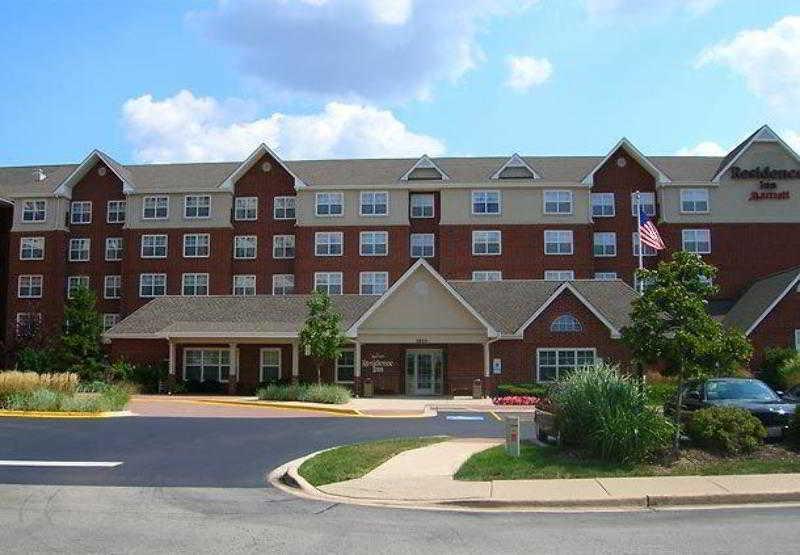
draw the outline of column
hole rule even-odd
[[[491,369],[490,346],[490,342],[483,343],[484,357],[484,377],[488,379],[491,375]]]
[[[228,394],[235,394],[237,387],[238,362],[237,351],[237,343],[229,343],[229,358],[230,362],[228,382]]]
[[[361,373],[361,345],[358,341],[354,341],[354,392],[357,396],[362,392]]]
[[[299,356],[300,358],[299,340],[292,341],[292,365],[291,380],[293,384],[297,384],[299,381]]]
[[[173,389],[176,382],[176,345],[171,339],[167,341],[169,346],[168,371],[168,391],[171,393]]]

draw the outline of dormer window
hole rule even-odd
[[[559,333],[566,332],[582,332],[582,325],[572,314],[563,314],[551,322],[550,331]]]
[[[517,154],[515,153],[492,175],[492,179],[536,179],[539,177],[530,165]]]
[[[402,181],[419,180],[446,180],[450,178],[441,168],[426,155],[424,155],[400,178]]]

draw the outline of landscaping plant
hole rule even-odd
[[[497,386],[496,391],[496,397],[513,396],[524,396],[544,398],[549,396],[550,390],[550,384],[534,383],[519,383],[515,384],[502,384]]]
[[[718,406],[698,410],[691,414],[686,425],[686,430],[689,436],[694,443],[704,448],[733,455],[753,452],[759,447],[767,435],[767,431],[758,419],[745,409],[737,407],[724,407]]]
[[[792,448],[796,449],[800,449],[800,411],[797,411],[791,421],[786,436],[786,441]]]
[[[515,395],[509,395],[492,398],[493,404],[498,405],[521,406],[535,406],[540,404],[542,400],[540,397]]]
[[[765,349],[764,354],[764,358],[759,371],[758,377],[775,390],[782,390],[787,388],[786,384],[783,382],[782,369],[788,365],[792,359],[799,357],[796,349],[781,347],[770,347]]]
[[[63,331],[60,340],[60,351],[61,367],[69,371],[78,373],[83,381],[99,380],[104,377],[105,366],[103,362],[103,357],[101,340],[102,330],[102,318],[96,309],[96,299],[94,293],[89,289],[82,286],[72,291],[72,295],[65,306]]]
[[[47,389],[53,391],[70,394],[74,393],[78,385],[78,375],[74,373],[53,373],[39,374],[35,372],[4,371],[0,373],[0,398],[16,393],[29,393],[41,389]]]
[[[351,395],[349,390],[339,385],[321,384],[308,385],[306,384],[270,384],[260,389],[255,393],[260,400],[311,402],[329,404],[343,404],[350,401]]]
[[[345,340],[341,327],[341,316],[334,308],[330,297],[327,293],[315,290],[307,304],[309,314],[299,335],[300,343],[306,354],[314,360],[316,371],[317,384],[322,384],[321,367],[324,361],[334,362],[339,356]]]

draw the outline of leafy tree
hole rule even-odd
[[[299,335],[301,346],[307,355],[311,356],[315,363],[317,379],[317,383],[321,385],[321,367],[324,361],[335,361],[339,356],[345,340],[341,326],[341,315],[336,311],[328,294],[324,292],[315,291],[307,303],[309,314]]]
[[[64,370],[76,372],[84,379],[99,379],[103,371],[103,356],[101,343],[102,325],[102,318],[96,309],[96,301],[94,293],[87,288],[81,287],[74,290],[72,296],[67,302],[65,307],[63,331],[60,340],[60,356]]]
[[[637,277],[646,284],[645,292],[633,302],[632,324],[621,331],[623,342],[631,349],[635,362],[642,364],[660,363],[666,374],[676,376],[678,381],[675,416],[677,425],[673,443],[675,454],[679,449],[682,395],[683,384],[690,379],[734,374],[747,363],[752,355],[752,348],[742,331],[725,327],[709,315],[707,309],[708,299],[718,291],[711,282],[717,270],[705,262],[696,254],[680,251],[673,254],[671,260],[660,262],[654,270],[638,270]]]

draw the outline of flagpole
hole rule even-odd
[[[643,270],[643,245],[641,235],[641,206],[640,193],[637,189],[634,194],[636,203],[637,235],[639,239],[639,243],[638,264],[639,270]],[[640,277],[638,287],[640,294],[643,294],[643,283]]]

